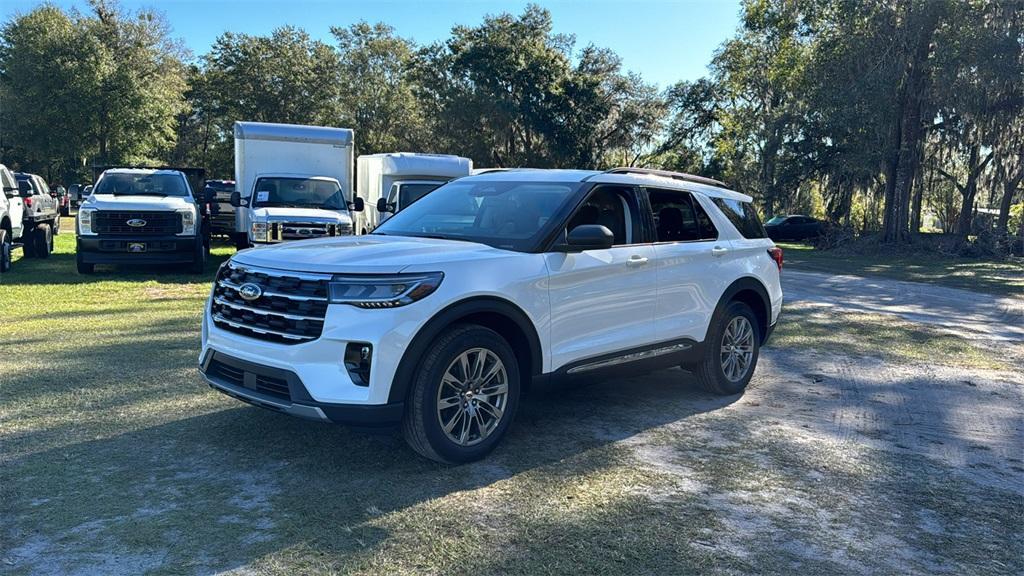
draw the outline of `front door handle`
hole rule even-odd
[[[716,257],[720,257],[724,255],[728,252],[727,248],[719,246],[714,246],[711,250],[711,254]]]
[[[647,264],[649,259],[645,257],[638,255],[632,255],[627,261],[627,266],[634,267],[641,266]]]

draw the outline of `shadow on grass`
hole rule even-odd
[[[89,284],[106,281],[141,282],[156,280],[162,283],[181,283],[212,282],[214,273],[219,265],[230,258],[234,253],[226,250],[217,250],[209,255],[206,267],[202,274],[194,274],[187,271],[187,265],[169,264],[128,264],[115,266],[111,265],[97,265],[94,273],[85,275],[77,273],[75,252],[55,252],[45,259],[35,258],[22,258],[15,262],[10,272],[3,275],[1,286],[44,286]]]

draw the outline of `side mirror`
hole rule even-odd
[[[359,196],[355,197],[353,202],[349,203],[350,210],[357,212],[362,212],[365,208],[365,201]]]
[[[243,207],[248,206],[248,201],[242,199],[240,194],[237,190],[231,194],[229,202],[233,207]]]
[[[602,225],[590,224],[584,224],[576,227],[568,233],[563,250],[569,252],[578,252],[587,250],[604,249],[611,248],[614,244],[614,234],[606,227]]]
[[[395,212],[395,206],[387,202],[386,198],[381,198],[377,200],[376,208],[378,212]]]
[[[3,189],[4,194],[9,198],[13,198],[17,196],[19,191],[16,187],[5,186]]]

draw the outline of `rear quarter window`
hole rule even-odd
[[[713,203],[717,206],[745,238],[749,239],[766,238],[767,234],[752,203],[737,200],[721,198],[712,198]]]

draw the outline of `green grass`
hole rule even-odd
[[[0,358],[0,573],[207,573],[234,570],[265,574],[558,574],[930,572],[938,565],[956,573],[995,574],[1021,571],[1020,497],[1006,490],[967,482],[940,463],[842,442],[810,442],[773,421],[748,419],[740,400],[704,395],[678,370],[541,395],[525,403],[511,435],[486,462],[447,468],[418,458],[395,436],[359,434],[340,427],[301,421],[247,406],[209,390],[196,371],[202,309],[215,265],[204,276],[156,269],[130,274],[102,268],[88,277],[74,272],[73,236],[61,235],[50,260],[19,260],[0,285],[0,319],[6,351]],[[911,516],[921,509],[933,510],[947,535],[927,535],[892,514]],[[806,345],[784,325],[778,334],[784,345]],[[884,339],[869,339],[857,353],[871,354],[886,346]],[[876,320],[866,317],[853,331],[859,336]],[[921,346],[953,346],[928,337]],[[658,451],[654,459],[636,447],[638,443]],[[224,259],[232,250],[218,247],[215,258]],[[908,554],[893,561],[893,546]]]
[[[1020,259],[1004,261],[979,260],[934,254],[914,254],[903,256],[886,253],[852,255],[828,251],[817,250],[806,244],[782,242],[778,244],[784,249],[785,265],[799,269],[865,276],[878,276],[902,280],[928,283],[989,293],[1004,296],[1024,296],[1024,263]]]

